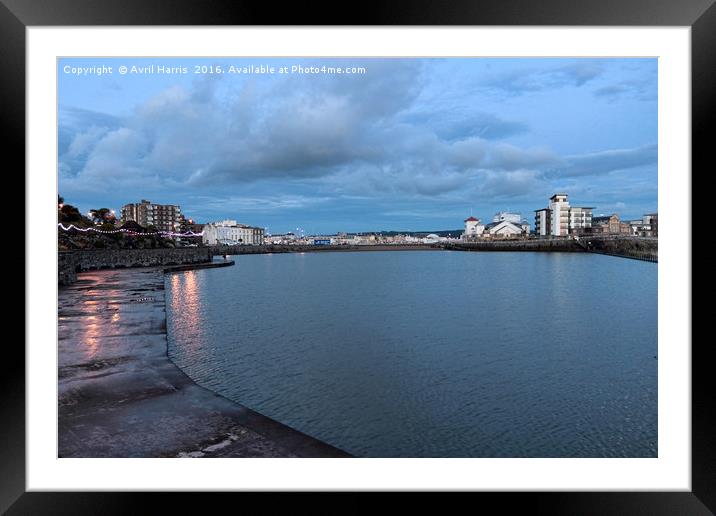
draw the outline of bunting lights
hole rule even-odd
[[[59,228],[64,231],[69,231],[74,230],[86,233],[91,231],[102,234],[111,234],[122,233],[132,235],[148,236],[155,235],[178,237],[201,237],[204,232],[196,233],[191,231],[184,233],[163,231],[149,232],[138,232],[122,228],[114,230],[104,230],[93,228],[80,228],[72,224],[66,226],[61,223],[57,223]]]

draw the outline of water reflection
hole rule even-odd
[[[97,315],[92,315],[87,317],[87,322],[82,326],[83,332],[82,340],[85,344],[85,355],[88,360],[93,359],[98,353],[100,346],[99,338],[101,333],[101,324]]]
[[[172,274],[171,279],[170,297],[169,301],[171,308],[171,318],[180,321],[186,335],[191,336],[185,342],[191,353],[196,352],[204,341],[204,332],[202,326],[202,314],[203,310],[201,294],[199,290],[196,271],[188,271],[180,274]]]

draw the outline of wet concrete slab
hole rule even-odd
[[[196,384],[168,359],[167,350],[164,273],[161,268],[101,270],[80,274],[73,285],[60,287],[58,303],[58,457],[348,457],[346,453],[220,396]]]

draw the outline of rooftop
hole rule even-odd
[[[505,220],[501,221],[498,221],[489,223],[485,225],[485,228],[492,228],[499,225],[505,224],[509,224],[519,228],[523,225],[528,224],[524,222],[517,223]]]

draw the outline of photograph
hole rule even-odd
[[[348,507],[373,492],[462,493],[535,514],[714,514],[713,379],[703,339],[692,338],[692,267],[694,231],[693,171],[709,166],[716,39],[715,0],[687,0],[680,4],[624,0],[618,7],[560,0],[541,3],[457,0],[443,6],[402,0],[381,7],[366,5],[350,19],[334,10],[221,1],[166,3],[0,0],[0,69],[4,69],[2,106],[7,148],[25,175],[24,244],[16,244],[25,262],[25,345],[9,347],[0,414],[3,421],[0,514],[124,514],[161,495],[166,510],[205,511],[207,494],[242,502],[255,493],[347,493]]]
[[[56,57],[57,346],[57,458],[590,458],[660,459],[659,442],[659,269],[660,65],[659,57],[516,57],[116,56]],[[676,222],[664,211],[665,231]]]

